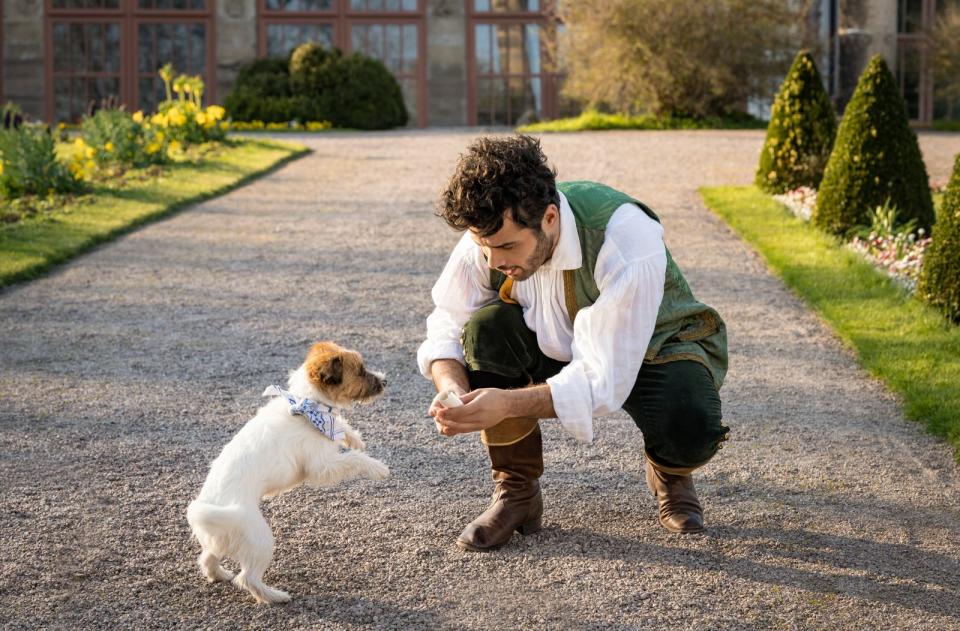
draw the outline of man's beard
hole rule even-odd
[[[551,258],[556,243],[556,239],[551,239],[542,231],[537,231],[537,243],[534,251],[528,259],[520,266],[515,266],[519,268],[519,273],[513,277],[514,281],[522,281],[527,279],[531,276],[545,263]]]

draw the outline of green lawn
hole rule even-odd
[[[112,182],[94,185],[92,195],[78,200],[48,216],[32,218],[0,228],[0,287],[16,281],[36,277],[55,265],[135,227],[169,214],[188,205],[219,195],[308,152],[305,147],[289,143],[262,139],[230,139],[197,164],[186,162],[165,166],[159,176],[147,175],[143,172],[131,171],[122,180],[122,185]]]
[[[947,440],[960,461],[960,326],[950,325],[939,313],[907,295],[885,276],[837,241],[794,217],[780,204],[754,187],[716,187],[700,189],[706,204],[761,254],[776,274],[830,324],[843,341],[854,350],[864,367],[900,396],[907,416],[924,424],[930,432]]]
[[[563,132],[628,129],[637,130],[712,129],[766,129],[767,123],[749,116],[724,118],[714,117],[703,119],[660,117],[649,115],[632,116],[623,114],[607,114],[589,110],[576,117],[552,120],[534,123],[518,127],[516,131],[524,133]]]

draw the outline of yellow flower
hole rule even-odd
[[[0,162],[0,175],[2,175],[4,168],[3,162],[1,160]]]
[[[132,116],[133,121],[137,123],[142,123],[144,119],[144,115],[142,111],[136,111]]]
[[[86,147],[86,143],[82,137],[77,137],[74,141],[74,145],[78,150],[82,150]]]
[[[95,169],[96,165],[94,161],[92,160],[88,160],[86,164],[87,169],[91,170],[91,171]]]
[[[155,136],[155,138],[158,143],[162,143],[165,137],[164,133],[162,131],[158,131]]]
[[[58,125],[58,130],[63,131],[66,127],[65,123],[61,122]]]
[[[151,123],[158,126],[165,127],[167,126],[167,119],[165,115],[158,112],[153,115],[150,120]]]
[[[179,153],[182,149],[181,144],[178,140],[173,140],[168,146],[168,153]]]
[[[186,118],[182,112],[178,109],[172,109],[168,112],[167,116],[169,123],[174,126],[183,126],[186,122]]]
[[[107,152],[112,152],[114,148],[113,142],[107,141],[104,146],[104,150]]]
[[[220,120],[225,116],[225,111],[223,107],[216,105],[211,105],[206,108],[206,115],[216,121]]]
[[[95,154],[95,150],[91,147],[87,147],[85,153],[84,151],[85,157],[89,159],[93,158]]]
[[[156,153],[160,150],[160,143],[156,142],[151,143],[145,148],[145,152],[149,155]]]
[[[195,115],[195,119],[198,125],[205,125],[207,121],[207,115],[203,112],[197,112]]]

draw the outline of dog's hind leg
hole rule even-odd
[[[238,545],[236,555],[230,554],[240,563],[241,571],[233,580],[234,585],[249,592],[259,603],[272,603],[289,602],[290,596],[287,592],[273,588],[263,583],[262,578],[272,559],[274,540],[268,524],[259,512],[252,512],[245,521],[242,535],[244,540]]]
[[[203,574],[210,582],[229,581],[234,577],[234,574],[223,568],[220,564],[220,559],[213,553],[208,550],[203,550],[199,556],[197,562]]]

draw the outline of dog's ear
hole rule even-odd
[[[340,355],[336,355],[324,363],[320,367],[319,374],[321,382],[327,385],[339,385],[342,381],[342,359]]]

